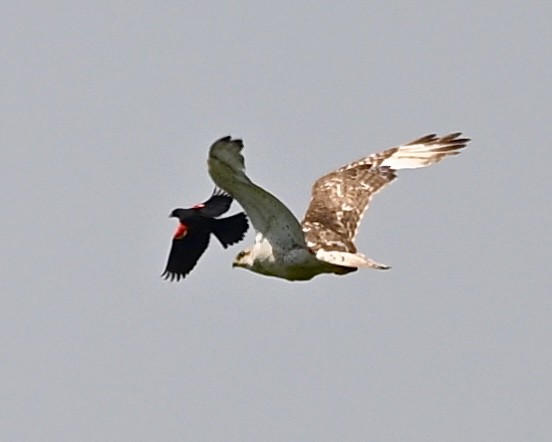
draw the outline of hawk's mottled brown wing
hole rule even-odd
[[[453,133],[439,138],[434,134],[425,136],[400,146],[391,148],[379,153],[374,154],[344,166],[318,179],[312,187],[311,198],[302,226],[308,247],[315,252],[320,249],[341,251],[356,253],[354,241],[361,219],[373,196],[396,178],[396,169],[425,167],[438,162],[448,156],[459,154],[460,149],[466,146],[469,139],[460,137],[461,133]]]

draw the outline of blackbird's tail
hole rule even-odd
[[[249,227],[248,221],[245,213],[242,212],[235,215],[225,218],[215,220],[213,232],[224,248],[234,244],[242,240]]]

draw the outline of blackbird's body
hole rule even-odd
[[[233,199],[229,194],[216,189],[207,201],[187,209],[179,208],[173,210],[170,216],[178,218],[179,224],[174,235],[166,268],[162,276],[166,279],[178,281],[186,276],[195,266],[207,247],[212,233],[217,238],[224,248],[236,243],[243,239],[248,228],[247,216],[242,212],[226,218],[216,218],[229,210]]]

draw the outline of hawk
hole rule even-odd
[[[435,134],[427,135],[405,144],[376,153],[348,164],[319,178],[312,187],[310,202],[303,221],[299,222],[286,206],[270,193],[255,184],[246,176],[244,158],[241,152],[244,146],[242,140],[228,136],[218,140],[210,147],[208,161],[209,173],[216,185],[223,189],[239,202],[247,214],[256,232],[255,244],[240,252],[235,258],[233,266],[247,269],[260,274],[291,280],[308,280],[319,274],[326,273],[345,275],[360,268],[387,269],[391,267],[376,262],[358,252],[354,242],[361,219],[373,196],[396,178],[397,170],[425,167],[460,153],[470,140],[458,132],[439,137]]]
[[[208,245],[211,233],[216,237],[225,248],[242,240],[248,228],[247,216],[242,212],[226,218],[215,219],[228,211],[233,200],[229,194],[216,188],[210,198],[204,202],[187,209],[179,208],[173,210],[169,216],[180,219],[173,238],[166,269],[161,276],[167,279],[178,281],[186,276],[194,267]]]

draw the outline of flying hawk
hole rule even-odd
[[[248,227],[247,216],[242,212],[226,218],[215,219],[228,211],[233,199],[228,193],[216,188],[210,198],[206,201],[187,209],[179,208],[173,210],[169,216],[178,218],[179,222],[173,238],[172,245],[165,271],[161,276],[167,279],[178,281],[186,276],[194,267],[208,245],[211,233],[215,235],[224,248],[236,243],[243,239]]]
[[[318,179],[312,187],[311,199],[303,221],[299,222],[286,206],[270,193],[255,184],[246,176],[244,158],[241,153],[244,146],[242,140],[228,136],[220,139],[211,146],[208,161],[209,173],[216,184],[235,198],[243,207],[256,231],[255,244],[239,253],[234,260],[233,266],[241,267],[262,274],[290,280],[308,280],[321,273],[347,274],[360,268],[389,269],[389,266],[375,262],[357,251],[354,242],[361,219],[373,196],[396,178],[397,169],[426,167],[442,160],[447,157],[459,154],[470,140],[461,137],[461,133],[453,133],[440,137],[432,133],[405,144],[391,148],[350,163]]]

